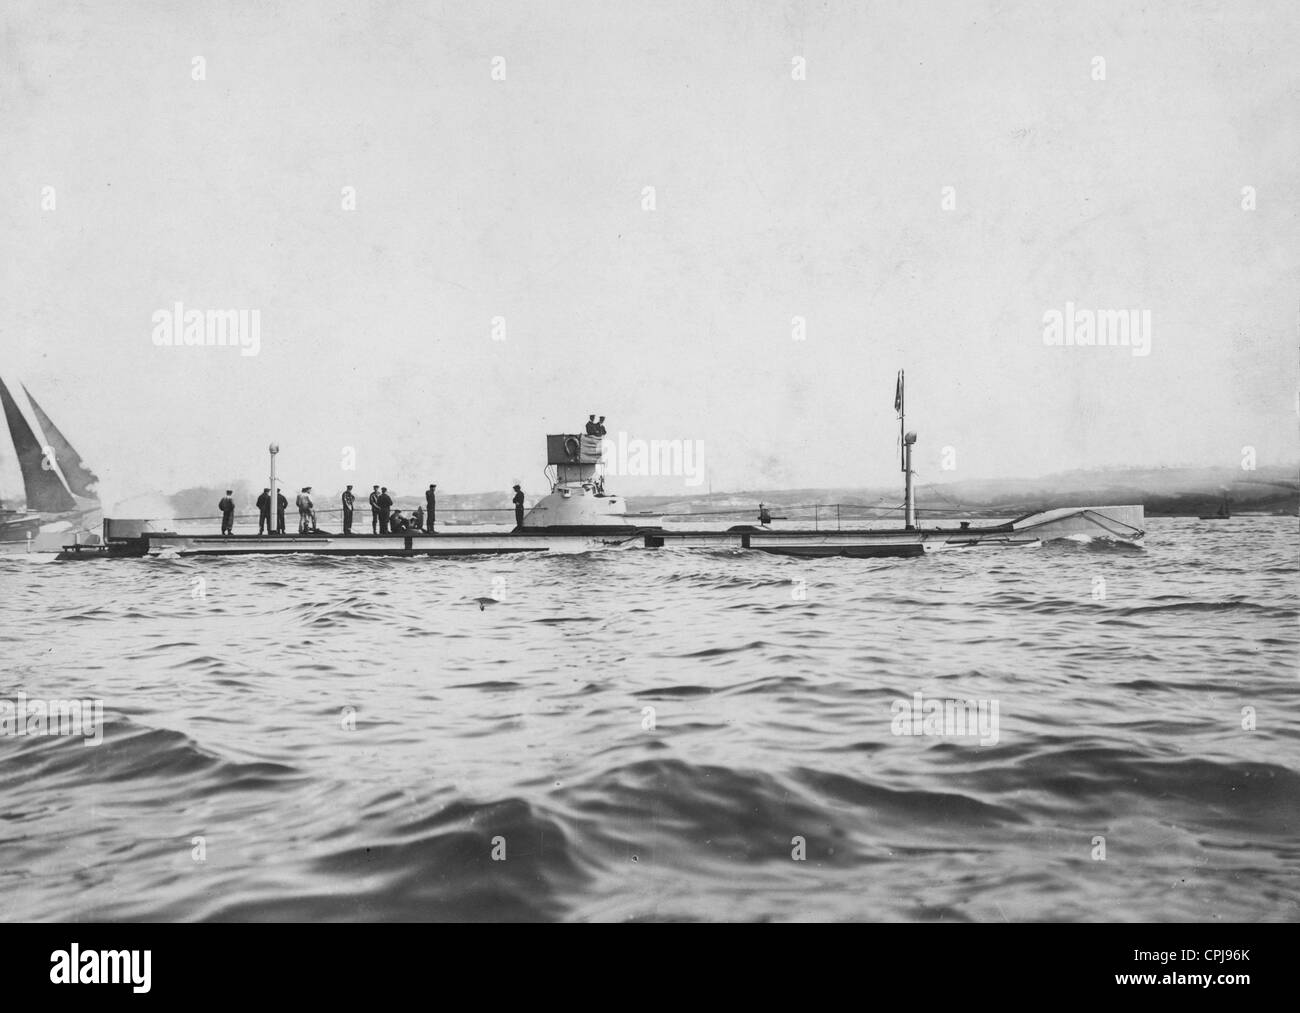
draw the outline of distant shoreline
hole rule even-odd
[[[919,517],[1013,517],[1033,511],[1080,504],[1142,503],[1150,517],[1194,517],[1217,513],[1226,493],[1233,516],[1300,516],[1300,467],[1267,466],[1250,472],[1230,469],[1141,469],[1068,472],[1036,479],[972,480],[917,485],[917,500]],[[673,516],[697,515],[736,516],[738,524],[756,512],[760,501],[776,512],[796,511],[799,519],[848,520],[889,520],[902,515],[902,482],[895,488],[842,487],[746,490],[711,493],[689,489],[677,494],[642,495],[625,493],[629,513],[661,513]],[[164,498],[174,517],[215,517],[216,504],[227,488],[234,488],[238,514],[256,514],[254,502],[262,486],[256,482],[235,482],[185,490]],[[439,523],[462,521],[477,523],[511,513],[509,494],[504,490],[466,493],[440,491],[437,502]],[[354,476],[343,477],[335,491],[319,478],[313,495],[320,514],[338,510],[338,493]],[[422,485],[407,494],[397,494],[394,504],[405,512],[424,505]],[[367,508],[359,503],[359,518],[368,522]],[[530,502],[546,490],[526,490]]]

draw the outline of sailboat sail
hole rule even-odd
[[[75,495],[90,498],[97,498],[98,477],[86,466],[81,456],[74,448],[36,401],[24,384],[23,389],[36,414],[38,423],[55,452],[56,459],[71,492]]]
[[[76,511],[77,504],[58,472],[46,462],[43,448],[2,379],[0,379],[0,399],[18,460],[26,492],[27,509],[42,512],[59,513]]]

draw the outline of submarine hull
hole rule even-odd
[[[1140,545],[1145,534],[1142,505],[1065,508],[1035,513],[1007,521],[912,529],[874,529],[823,531],[745,527],[724,530],[698,530],[626,525],[527,527],[508,532],[403,533],[394,535],[339,535],[323,533],[265,536],[251,535],[198,535],[161,531],[139,531],[132,538],[109,539],[108,556],[249,556],[303,554],[342,556],[408,556],[447,557],[541,552],[566,554],[605,550],[664,549],[747,550],[800,558],[847,558],[910,557],[940,551],[988,547],[1032,547],[1053,539],[1104,540]],[[83,558],[70,548],[61,558]]]

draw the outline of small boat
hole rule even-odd
[[[1200,515],[1198,519],[1214,521],[1231,519],[1228,495],[1225,491],[1221,504],[1217,513],[1210,515]]]
[[[79,542],[95,543],[99,540],[100,505],[97,494],[98,479],[24,385],[22,389],[28,412],[0,378],[0,402],[15,453],[25,496],[25,510],[0,509],[0,553],[56,552],[70,537]]]

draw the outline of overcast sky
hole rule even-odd
[[[894,374],[905,367],[920,479],[1017,476],[1104,465],[1237,465],[1248,444],[1264,465],[1296,460],[1300,116],[1300,4],[1280,3],[739,3],[546,3],[5,3],[0,41],[0,373],[27,386],[105,480],[104,499],[265,476],[267,442],[279,439],[284,480],[325,490],[381,482],[408,494],[435,480],[444,492],[541,487],[546,433],[573,430],[593,411],[632,438],[701,440],[714,489],[895,483]],[[188,308],[260,311],[260,352],[154,345],[154,314],[180,301]],[[1076,308],[1151,312],[1151,350],[1044,345],[1044,315]],[[944,446],[957,470],[939,471]]]

